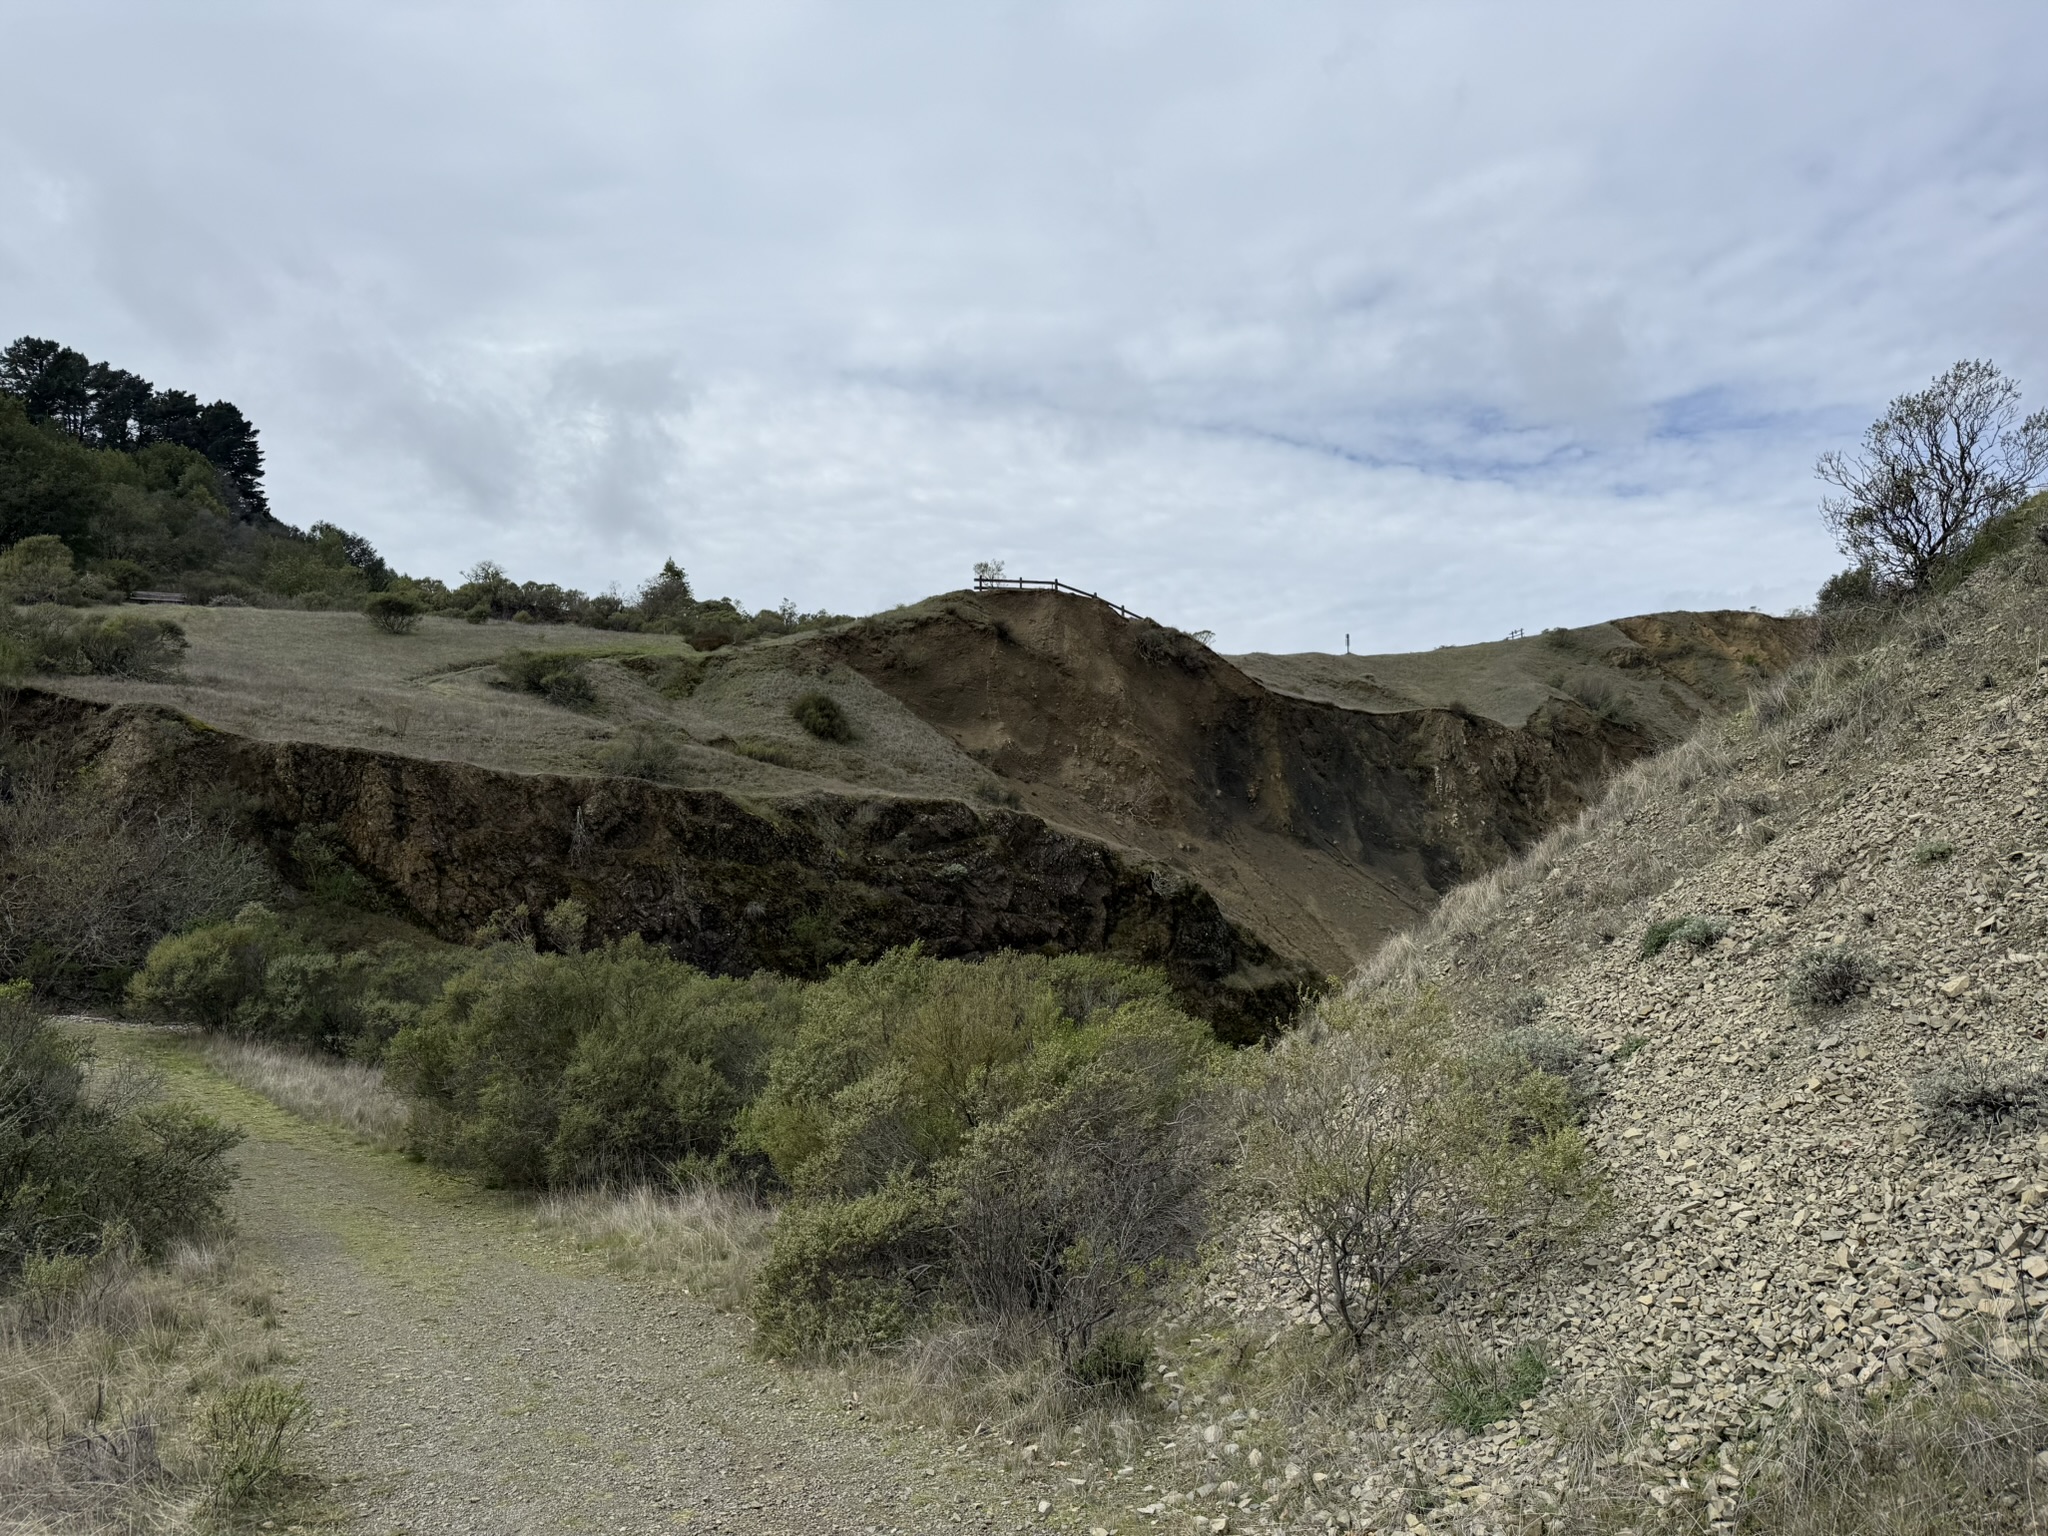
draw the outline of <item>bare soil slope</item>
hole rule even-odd
[[[1748,614],[1656,616],[1590,632],[1405,658],[1254,657],[1232,662],[1183,635],[1067,593],[996,592],[950,595],[810,641],[927,720],[1050,821],[1132,848],[1193,874],[1233,916],[1332,973],[1346,970],[1459,881],[1500,863],[1581,810],[1615,770],[1680,735],[1703,714],[1725,710],[1806,643],[1805,624]],[[1536,679],[1543,668],[1579,686],[1580,697]],[[1403,692],[1371,684],[1370,669],[1402,678]],[[1468,707],[1460,690],[1492,706]]]

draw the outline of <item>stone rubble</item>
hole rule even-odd
[[[1709,1522],[1727,1515],[1745,1446],[1798,1400],[1895,1391],[1929,1375],[1963,1334],[1983,1332],[2006,1358],[2048,1348],[2048,1125],[2009,1125],[1959,1140],[1934,1135],[1916,1104],[1916,1084],[1973,1062],[1994,1073],[2048,1068],[2048,660],[2048,609],[2034,585],[2048,554],[2028,551],[2016,571],[1981,576],[1916,620],[1779,728],[1731,724],[1725,772],[1600,814],[1583,838],[1540,851],[1478,933],[1423,938],[1426,974],[1463,1007],[1539,991],[1543,1026],[1574,1031],[1596,1052],[1599,1095],[1587,1128],[1613,1193],[1613,1215],[1580,1250],[1530,1275],[1485,1275],[1448,1294],[1443,1317],[1403,1323],[1406,1361],[1324,1465],[1277,1470],[1272,1418],[1176,1396],[1181,1413],[1204,1418],[1181,1450],[1193,1484],[1139,1511],[1160,1529],[1506,1533],[1508,1511],[1546,1508],[1575,1485],[1557,1425],[1566,1404],[1610,1404],[1631,1426],[1610,1476],[1634,1477],[1648,1506],[1703,1501]],[[1507,1348],[1533,1342],[1550,1364],[1549,1383],[1522,1411],[1475,1436],[1437,1426],[1416,1354],[1447,1325]],[[1199,1305],[1248,1329],[1313,1325],[1299,1298],[1276,1294],[1255,1259],[1256,1232],[1239,1264],[1213,1273]],[[1800,955],[1842,949],[1864,960],[1868,990],[1839,1007],[1800,1007],[1787,990]],[[1696,914],[1726,923],[1719,940],[1640,958],[1647,921]],[[1603,916],[1598,893],[1625,889],[1645,868],[1680,871],[1667,886]]]

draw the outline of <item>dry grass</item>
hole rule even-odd
[[[270,1295],[223,1247],[181,1248],[163,1267],[148,1268],[115,1254],[89,1266],[41,1265],[0,1308],[0,1522],[10,1531],[88,1533],[94,1536],[187,1530],[213,1494],[213,1464],[198,1435],[204,1404],[277,1363]]]
[[[567,1233],[584,1248],[603,1254],[614,1267],[626,1272],[676,1277],[688,1294],[727,1310],[743,1309],[770,1244],[774,1210],[744,1194],[707,1185],[688,1185],[675,1189],[640,1187],[624,1191],[569,1192],[546,1197],[538,1206],[534,1220],[545,1229]]]
[[[1957,1338],[1942,1376],[1870,1400],[1807,1397],[1762,1440],[1705,1456],[1665,1507],[1648,1504],[1637,1481],[1632,1451],[1643,1424],[1635,1389],[1620,1385],[1605,1397],[1568,1404],[1554,1418],[1568,1481],[1561,1509],[1546,1499],[1520,1513],[1556,1536],[1620,1536],[1727,1531],[1765,1536],[2009,1536],[2039,1532],[2048,1518],[2048,1470],[2037,1457],[2048,1442],[2048,1384],[2038,1360],[2002,1361],[1978,1339]]]
[[[155,683],[92,677],[43,680],[51,690],[106,702],[157,703],[225,730],[258,738],[368,748],[520,772],[607,773],[623,742],[653,733],[675,750],[661,778],[695,787],[761,794],[813,792],[823,783],[962,797],[991,782],[989,773],[909,710],[854,672],[818,657],[814,635],[774,639],[701,657],[677,636],[606,633],[575,627],[425,618],[416,633],[401,636],[380,632],[357,613],[198,608],[179,611],[191,644],[181,671]],[[499,662],[514,651],[579,654],[596,697],[588,708],[561,708],[538,695],[499,686]],[[795,699],[822,689],[855,727],[854,741],[820,744],[791,717]],[[676,662],[702,666],[700,683],[681,693],[662,687]],[[741,741],[768,745],[768,758],[735,749]]]
[[[305,1119],[342,1128],[375,1145],[395,1150],[403,1145],[410,1112],[403,1098],[385,1085],[379,1068],[252,1041],[215,1037],[203,1049],[208,1063],[223,1075]]]

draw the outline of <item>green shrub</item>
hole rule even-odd
[[[59,536],[44,534],[23,538],[0,554],[0,601],[12,603],[53,603],[76,604],[107,595],[104,583],[80,576],[71,550]]]
[[[173,619],[130,613],[103,615],[77,614],[50,604],[0,613],[0,635],[4,635],[12,658],[25,670],[52,674],[121,676],[146,680],[161,677],[176,665],[188,647],[184,631]]]
[[[1811,1008],[1830,1008],[1844,1005],[1869,988],[1874,978],[1869,962],[1854,952],[1840,948],[1821,948],[1807,951],[1795,959],[1788,980],[1788,992],[1794,1004]]]
[[[903,1338],[928,1304],[943,1240],[930,1191],[899,1177],[868,1194],[849,1200],[796,1201],[785,1207],[775,1227],[772,1249],[755,1285],[750,1310],[756,1325],[756,1347],[779,1358],[822,1358],[893,1343]]]
[[[417,629],[424,611],[423,605],[415,599],[404,594],[386,591],[374,594],[364,603],[363,610],[370,623],[377,628],[395,635],[409,634]]]
[[[0,1290],[37,1257],[94,1255],[112,1244],[130,1243],[149,1256],[161,1256],[174,1242],[218,1226],[233,1175],[224,1155],[242,1138],[240,1132],[146,1092],[107,1093],[90,1076],[91,1051],[44,1018],[31,1002],[25,982],[0,987]]]
[[[925,1191],[942,1244],[912,1288],[939,1294],[967,1315],[1032,1331],[1071,1364],[1099,1343],[1098,1330],[1138,1302],[1168,1264],[1190,1253],[1202,1229],[1218,1117],[1197,1108],[1223,1053],[1206,1027],[1169,1006],[1159,979],[1097,958],[1002,955],[974,964],[933,960],[912,949],[841,969],[804,992],[802,1026],[771,1064],[768,1086],[742,1118],[741,1143],[763,1153],[812,1208],[828,1211],[888,1189]]]
[[[233,922],[210,925],[160,940],[150,951],[142,968],[130,981],[127,994],[129,1005],[145,1015],[192,1023],[211,1030],[232,1028],[246,1005],[261,994],[272,952],[286,942],[275,917],[267,908],[251,904]]]
[[[503,686],[535,694],[563,707],[586,707],[596,702],[596,691],[585,669],[586,658],[573,653],[522,650],[511,652],[497,663]]]
[[[311,1404],[302,1385],[263,1378],[238,1384],[208,1409],[203,1428],[214,1500],[218,1508],[231,1511],[269,1491],[288,1474],[288,1445],[310,1416]]]
[[[791,715],[799,725],[811,735],[822,740],[844,743],[851,740],[854,734],[851,725],[839,703],[829,694],[813,689],[801,695],[791,705]]]
[[[1122,1330],[1110,1330],[1075,1357],[1068,1371],[1077,1385],[1121,1398],[1136,1398],[1152,1371],[1150,1348],[1140,1335]]]
[[[441,991],[448,977],[476,961],[472,951],[414,941],[348,945],[340,955],[267,909],[251,905],[230,923],[208,925],[160,941],[128,985],[128,1002],[138,1013],[370,1060]]]
[[[1727,928],[1726,920],[1710,917],[1687,916],[1656,921],[1648,926],[1639,951],[1643,958],[1651,958],[1659,954],[1673,941],[1685,943],[1695,949],[1704,949],[1725,935]]]
[[[1409,996],[1326,1001],[1316,1030],[1284,1039],[1261,1063],[1240,1105],[1241,1180],[1256,1207],[1280,1217],[1263,1258],[1274,1280],[1308,1299],[1323,1322],[1361,1348],[1422,1277],[1465,1260],[1481,1244],[1539,1249],[1583,1231],[1602,1211],[1602,1191],[1569,1084],[1499,1040],[1462,1038],[1440,993],[1426,988]]]
[[[1912,851],[1912,859],[1915,864],[1923,867],[1946,861],[1953,857],[1955,850],[1953,843],[1943,839],[1934,839],[1920,842]]]
[[[615,738],[603,748],[599,755],[599,762],[605,773],[662,783],[674,783],[682,773],[682,755],[674,740],[651,726],[635,725]]]
[[[457,976],[391,1043],[386,1067],[393,1084],[417,1096],[414,1144],[435,1160],[475,1170],[496,1184],[529,1187],[657,1177],[681,1158],[713,1158],[727,1150],[736,1116],[761,1082],[769,1052],[793,1027],[797,986],[765,975],[746,981],[707,977],[635,937],[585,954],[538,954],[519,946],[505,945]]]
[[[1859,565],[1839,572],[1827,579],[1819,589],[1816,606],[1823,613],[1868,606],[1877,602],[1885,596],[1875,571],[1867,565]]]

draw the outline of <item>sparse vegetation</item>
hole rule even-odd
[[[681,775],[682,753],[672,737],[653,726],[636,723],[616,737],[601,751],[599,762],[605,772],[623,777],[639,778],[659,783],[676,783]]]
[[[1923,867],[1948,861],[1955,853],[1954,844],[1944,839],[1930,839],[1917,844],[1912,851],[1911,856],[1914,863]]]
[[[330,1055],[229,1036],[211,1039],[204,1045],[206,1061],[221,1074],[309,1121],[337,1126],[374,1145],[395,1149],[403,1146],[410,1106],[384,1083],[381,1069],[365,1062],[345,1060]]]
[[[676,1278],[688,1294],[729,1311],[743,1310],[753,1295],[760,1269],[767,1255],[776,1213],[773,1207],[750,1190],[697,1178],[678,1186],[640,1185],[619,1193],[603,1189],[558,1191],[545,1197],[535,1210],[540,1227],[568,1232],[582,1247],[601,1254],[620,1270]]]
[[[1874,979],[1873,967],[1863,956],[1847,949],[1831,947],[1808,950],[1796,957],[1787,980],[1788,993],[1795,1005],[1823,1010],[1843,1006],[1868,989]]]
[[[2048,1070],[1993,1065],[1982,1061],[1968,1060],[1917,1080],[1912,1087],[1923,1130],[1937,1139],[1968,1139],[2033,1127],[2041,1123],[2048,1106]]]
[[[1507,1349],[1496,1343],[1477,1343],[1456,1336],[1430,1350],[1425,1367],[1437,1394],[1437,1410],[1444,1422],[1473,1436],[1517,1412],[1522,1403],[1537,1396],[1550,1376],[1542,1351],[1530,1343]]]
[[[235,1511],[272,1489],[287,1476],[290,1446],[310,1413],[311,1404],[302,1386],[267,1377],[240,1383],[209,1407],[204,1423],[212,1496],[217,1509]]]
[[[1673,942],[1683,943],[1696,950],[1705,948],[1718,941],[1726,933],[1727,923],[1719,918],[1694,915],[1656,920],[1646,930],[1640,946],[1640,955],[1646,959],[1659,955]]]

